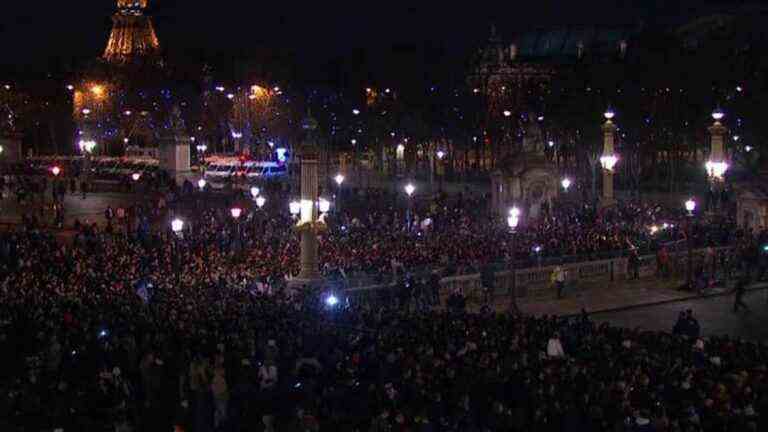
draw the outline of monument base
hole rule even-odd
[[[321,285],[323,281],[322,277],[318,275],[318,277],[314,278],[302,278],[298,277],[288,280],[287,283],[288,288],[297,289],[307,287],[313,287]]]

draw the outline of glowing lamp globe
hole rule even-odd
[[[3,146],[0,145],[0,155],[2,154],[4,150]]]
[[[260,196],[256,198],[256,204],[259,209],[263,208],[263,207],[265,204],[266,200],[264,197]]]
[[[207,182],[203,178],[199,179],[197,183],[199,188],[201,189],[201,190],[205,188]]]
[[[360,110],[356,109],[353,109],[352,111],[354,115],[358,115],[360,114]]]
[[[618,157],[612,154],[610,155],[606,155],[601,157],[600,160],[601,165],[605,170],[609,171],[613,171],[614,168],[618,161]]]
[[[250,188],[250,193],[254,199],[259,196],[260,192],[260,190],[258,187],[254,186]]]
[[[503,114],[505,117],[510,117],[512,113],[510,110],[505,110],[504,109]]]
[[[134,181],[138,181],[140,179],[141,175],[140,173],[133,173],[131,176],[132,180]]]
[[[415,191],[415,187],[413,184],[409,183],[404,188],[405,191],[408,196],[411,197]]]
[[[514,217],[519,218],[521,211],[516,207],[512,207],[509,212],[509,215]]]
[[[611,120],[615,117],[615,112],[610,108],[609,108],[605,111],[604,116],[605,119],[610,121]]]
[[[232,217],[237,220],[240,217],[242,213],[242,209],[238,207],[232,207],[230,211]]]
[[[696,206],[696,201],[691,198],[686,201],[685,202],[685,208],[689,213],[689,214],[693,212],[695,210]]]
[[[53,166],[55,167],[52,167],[51,171],[54,176],[58,176],[61,172],[61,169],[57,166]]]
[[[720,108],[716,108],[711,115],[712,115],[712,117],[715,121],[719,121],[723,119],[725,115],[725,113]]]
[[[728,166],[727,162],[723,161],[716,162],[714,161],[708,161],[705,165],[708,175],[713,179],[718,180],[722,179],[729,166]]]
[[[561,182],[561,184],[564,190],[567,191],[569,188],[571,184],[571,180],[568,178],[563,178]]]
[[[171,228],[173,232],[178,234],[178,233],[182,231],[184,223],[181,219],[177,218],[171,222]]]
[[[655,225],[654,225],[650,227],[650,232],[653,236],[654,233],[655,235],[657,231],[658,233],[659,227]]]
[[[337,174],[334,178],[334,179],[338,186],[341,186],[345,179],[345,177],[341,174]]]
[[[511,229],[515,229],[518,226],[519,222],[519,218],[515,216],[511,215],[507,217],[507,221],[508,225]]]
[[[332,307],[338,304],[338,299],[337,297],[333,295],[329,295],[326,299],[325,301],[327,305]]]
[[[436,154],[439,160],[442,160],[445,156],[445,152],[441,150],[438,150]]]
[[[290,214],[294,216],[298,215],[301,211],[301,203],[297,201],[291,201],[289,204],[289,210]]]
[[[323,213],[327,213],[330,209],[330,203],[328,200],[324,199],[321,198],[318,203],[318,207],[320,212]]]

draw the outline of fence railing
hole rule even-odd
[[[552,274],[558,265],[539,266],[514,270],[515,280],[513,285],[512,278],[513,272],[508,269],[495,272],[494,295],[512,294],[512,287],[515,286],[515,296],[519,298],[543,298],[555,296],[556,292],[551,280]],[[610,290],[610,282],[626,280],[634,276],[634,269],[630,264],[628,257],[616,257],[600,260],[559,265],[565,272],[567,286],[600,285]],[[678,278],[685,276],[688,266],[687,250],[670,253],[668,265],[661,275],[656,255],[641,256],[636,269],[639,278],[661,277]],[[440,280],[441,293],[460,292],[469,297],[482,294],[481,274],[471,274],[445,277]],[[695,266],[703,266],[705,273],[718,272],[719,258],[724,254],[732,254],[735,248],[729,246],[714,248],[714,263],[709,263],[706,249],[697,249],[692,251]],[[387,291],[392,291],[393,283],[388,282],[362,286],[350,287],[344,291],[348,297],[361,299],[373,296],[387,295]]]

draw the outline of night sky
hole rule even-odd
[[[291,1],[177,0],[150,0],[150,9],[161,44],[170,56],[196,58],[215,56],[229,58],[257,58],[268,52],[320,77],[331,67],[376,69],[387,63],[402,61],[401,68],[420,61],[427,54],[427,63],[439,68],[442,63],[458,64],[487,36],[490,23],[495,22],[501,34],[510,34],[532,28],[574,24],[620,25],[680,23],[688,17],[704,14],[726,5],[745,3],[741,1],[675,0],[632,0],[596,1],[554,0],[483,2],[362,1],[349,4],[330,1],[300,2]],[[45,70],[52,60],[88,59],[99,55],[103,49],[111,26],[110,16],[115,10],[115,0],[8,0],[3,2],[0,24],[0,67],[15,72]]]

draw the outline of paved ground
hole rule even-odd
[[[65,225],[70,227],[75,220],[104,223],[103,213],[107,206],[117,207],[130,205],[144,200],[145,196],[114,193],[89,193],[84,201],[81,194],[67,194],[64,201],[65,215]],[[52,220],[54,215],[51,207],[52,201],[48,193],[44,202],[39,199],[33,200],[28,200],[21,206],[13,196],[5,198],[0,201],[0,223],[7,224],[19,223],[23,214],[34,214],[46,221]]]
[[[593,319],[599,322],[609,321],[614,325],[633,328],[640,327],[651,330],[671,331],[680,310],[692,309],[702,328],[702,332],[704,336],[729,334],[734,337],[759,341],[768,341],[768,289],[753,290],[745,296],[745,303],[751,308],[751,312],[742,312],[734,313],[732,309],[734,296],[730,295],[696,299],[651,306],[641,307],[620,311],[594,314]]]

